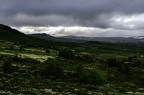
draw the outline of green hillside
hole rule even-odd
[[[14,42],[19,44],[30,45],[31,46],[36,45],[43,46],[47,46],[51,44],[53,43],[50,41],[49,41],[35,37],[34,37],[27,35],[24,34],[15,29],[12,29],[11,27],[1,24],[0,25],[0,40],[2,40]]]
[[[86,43],[74,43],[66,42],[68,43],[57,42],[53,42],[42,39],[29,36],[22,33],[5,25],[0,25],[0,95],[144,95],[144,86],[143,88],[144,82],[144,44],[128,44],[120,43],[122,44],[106,43],[102,43],[95,41],[90,41]]]

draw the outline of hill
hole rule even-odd
[[[19,44],[23,44],[33,46],[33,45],[42,46],[47,46],[53,43],[50,41],[45,40],[40,38],[30,36],[20,32],[17,30],[10,27],[6,25],[0,24],[0,40],[2,40],[14,42]]]
[[[54,37],[45,33],[39,34],[41,33],[36,33],[38,34],[30,34],[30,36],[32,36],[44,39],[58,42],[66,42],[66,39],[62,39],[57,37]]]
[[[75,39],[71,38],[59,37],[54,37],[45,33],[40,34],[40,33],[36,34],[30,34],[30,36],[32,36],[44,39],[56,42],[87,42],[85,40]]]

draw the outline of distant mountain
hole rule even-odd
[[[41,46],[46,45],[47,45],[52,42],[46,40],[35,37],[34,37],[27,35],[24,34],[15,29],[12,28],[6,25],[0,24],[0,40],[2,40],[14,42],[21,44],[32,45],[40,45],[38,46],[43,45]]]
[[[32,36],[44,39],[57,42],[84,42],[82,40],[69,38],[63,37],[54,37],[45,33],[39,34],[40,33],[36,34],[30,34],[30,36]]]
[[[89,41],[93,39],[93,37],[89,37],[79,36],[69,35],[71,36],[63,36],[62,38],[72,39],[83,40]]]
[[[133,37],[130,38],[139,39],[144,39],[144,36],[135,36]]]
[[[128,37],[91,37],[77,36],[72,36],[74,35],[59,37],[54,37],[50,35],[43,33],[41,34],[31,34],[31,36],[37,37],[52,41],[61,42],[86,42],[94,44],[95,42],[95,44],[102,43],[137,43],[135,44],[140,43],[144,43],[144,36],[140,36]]]
[[[64,41],[62,39],[54,37],[45,33],[40,34],[40,33],[36,34],[30,34],[28,35],[32,36],[44,39],[54,41],[62,41],[60,40]]]
[[[76,36],[65,36],[62,38],[73,39],[80,40],[91,41],[89,42],[93,41],[91,42],[95,41],[107,43],[144,43],[144,36],[140,36],[128,37],[90,37]]]
[[[144,43],[144,36],[140,36],[128,37],[91,37],[75,36],[70,36],[58,37],[54,37],[44,33],[40,34],[33,34],[27,35],[22,33],[17,30],[10,27],[6,25],[0,24],[0,40],[3,40],[15,42],[23,44],[32,45],[46,46],[50,45],[54,43],[55,45],[55,43],[51,41],[60,42],[86,42],[94,44],[97,44],[102,42],[107,43],[137,43],[135,44],[140,43]]]

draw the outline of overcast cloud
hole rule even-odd
[[[68,35],[72,35],[93,36],[144,36],[144,4],[144,0],[0,0],[0,23],[12,26],[12,27],[16,28],[25,33],[46,33],[55,35],[59,36]]]

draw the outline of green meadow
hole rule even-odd
[[[0,41],[0,89],[0,93],[4,95],[8,95],[12,94],[17,95],[140,95],[144,94],[143,81],[144,77],[143,73],[144,73],[143,67],[144,69],[143,45],[137,45],[139,46],[134,45],[120,44],[91,44],[83,43],[75,45],[75,46],[68,42],[69,46],[63,45],[52,46],[50,47],[26,46],[19,44],[15,44],[14,42],[6,41]]]

